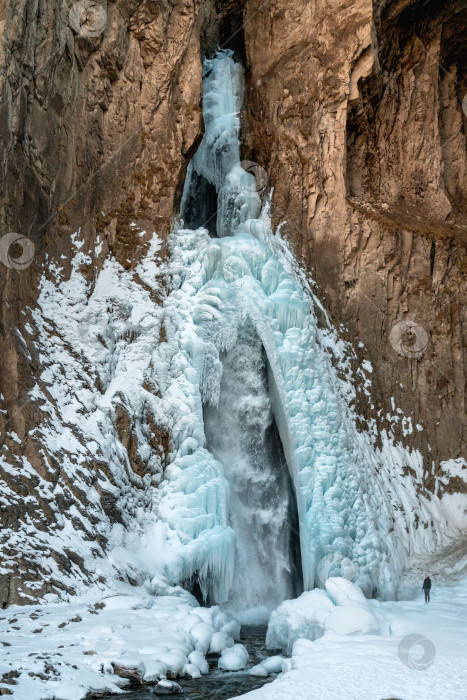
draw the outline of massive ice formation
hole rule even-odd
[[[173,232],[170,241],[172,256],[166,263],[159,253],[162,242],[155,236],[141,262],[128,272],[110,255],[95,280],[87,275],[101,244],[94,251],[86,248],[79,231],[72,238],[76,250],[70,275],[55,263],[43,274],[38,307],[30,311],[22,342],[25,352],[37,355],[43,368],[31,395],[49,416],[36,427],[31,436],[44,446],[44,474],[23,455],[21,463],[10,465],[0,459],[3,470],[27,476],[56,515],[56,525],[38,528],[26,513],[25,529],[5,529],[4,536],[32,558],[40,551],[50,578],[69,588],[83,582],[128,576],[141,583],[152,580],[151,591],[168,594],[169,584],[192,579],[212,600],[237,605],[235,597],[248,590],[249,603],[274,602],[289,597],[294,562],[284,535],[284,513],[298,531],[305,589],[323,585],[328,576],[349,576],[368,594],[392,596],[405,553],[430,550],[459,525],[455,512],[434,496],[430,501],[422,494],[424,468],[422,456],[395,443],[390,434],[375,435],[370,421],[367,432],[357,429],[352,405],[356,390],[348,359],[352,348],[340,341],[280,235],[271,233],[266,209],[258,217],[259,199],[254,178],[241,169],[238,138],[242,70],[223,52],[205,65],[206,135],[192,164],[184,195],[185,225]],[[83,562],[90,579],[74,562],[70,571],[60,570],[49,552],[68,558],[70,550]],[[245,444],[228,460],[234,427]],[[215,207],[221,238],[212,223],[200,227]],[[276,601],[258,574],[275,581]],[[3,483],[4,497],[15,503],[18,496]],[[269,437],[274,437],[274,459],[266,458]],[[125,428],[129,424],[133,441],[133,450],[127,449]],[[242,405],[251,403],[256,409],[242,420]],[[260,464],[269,479],[257,479]],[[244,365],[237,354],[246,343]],[[256,556],[262,567],[247,565]],[[259,454],[251,455],[255,437]]]
[[[227,51],[205,62],[205,94],[203,103],[206,133],[191,165],[181,209],[196,201],[195,174],[209,182],[218,195],[217,238],[211,238],[206,228],[175,230],[171,237],[173,291],[165,302],[165,341],[159,348],[161,388],[171,407],[170,418],[174,452],[158,510],[180,544],[181,577],[197,576],[203,590],[219,602],[228,600],[232,584],[241,589],[248,586],[248,567],[239,566],[238,548],[250,547],[238,508],[238,488],[229,488],[226,477],[251,490],[263,488],[260,478],[255,485],[255,466],[239,471],[237,462],[229,472],[225,453],[218,460],[208,448],[203,417],[203,406],[211,442],[217,419],[219,431],[232,430],[220,415],[223,401],[221,378],[240,366],[234,355],[245,342],[245,334],[250,336],[249,371],[257,360],[258,347],[252,337],[260,338],[266,357],[270,405],[277,425],[297,504],[304,588],[309,589],[347,568],[366,594],[392,595],[396,578],[394,572],[400,564],[388,498],[377,478],[380,463],[367,434],[360,433],[342,392],[328,352],[321,342],[312,298],[278,235],[273,235],[264,212],[258,220],[259,200],[251,178],[239,165],[238,120],[242,91],[242,73]],[[280,540],[266,543],[269,558],[281,557],[283,544]],[[276,511],[279,501],[272,500],[269,517],[284,521],[284,512]],[[229,440],[223,434],[216,442],[217,452],[221,454]],[[255,431],[261,441],[262,427],[244,424],[245,431]],[[239,370],[238,381],[245,383],[246,375]],[[251,526],[249,538],[261,535]],[[273,467],[269,466],[268,479],[273,479]],[[283,583],[283,596],[287,596],[287,584]],[[266,397],[259,391],[258,402]],[[235,383],[231,375],[226,382]]]
[[[325,582],[326,591],[318,589],[303,593],[298,599],[285,601],[271,614],[267,632],[266,643],[269,649],[281,649],[290,656],[295,642],[299,639],[315,640],[328,632],[342,635],[365,634],[389,634],[389,625],[384,615],[375,607],[371,606],[359,588],[345,578],[333,577]]]

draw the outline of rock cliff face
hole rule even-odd
[[[141,257],[154,230],[163,236],[168,232],[189,156],[201,134],[201,87],[200,30],[203,20],[200,3],[122,0],[95,7],[87,0],[81,3],[0,0],[2,43],[0,58],[1,104],[1,233],[16,232],[28,237],[36,247],[32,265],[21,270],[1,264],[0,283],[2,301],[0,355],[1,438],[4,460],[15,467],[4,471],[3,524],[18,534],[4,531],[2,545],[6,563],[0,594],[3,604],[20,600],[17,589],[29,568],[36,595],[49,591],[51,577],[40,564],[36,545],[27,546],[22,535],[28,521],[46,532],[58,518],[51,506],[52,495],[44,496],[35,477],[28,479],[19,471],[23,454],[37,473],[53,486],[65,479],[59,461],[43,453],[41,442],[29,433],[47,417],[28,395],[44,368],[33,339],[25,340],[24,328],[37,301],[39,277],[57,260],[69,276],[73,247],[70,235],[78,229],[92,260],[85,272],[91,283],[109,251],[126,268],[131,270]],[[87,510],[86,498],[67,478],[66,493],[58,508],[63,512],[75,505],[82,514]],[[41,556],[57,558],[59,569],[70,572],[69,551],[59,554],[44,544]],[[89,463],[87,481],[92,482],[100,465]],[[22,248],[13,246],[9,253],[18,260]],[[108,507],[110,519],[119,519],[115,509]],[[99,261],[95,252],[97,239],[101,243]]]
[[[114,0],[97,6],[88,0],[79,3],[0,0],[0,125],[1,233],[19,232],[35,244],[34,262],[23,271],[1,264],[0,426],[5,497],[1,507],[3,524],[12,530],[3,538],[2,551],[8,562],[0,587],[2,605],[55,590],[56,575],[42,566],[40,556],[51,557],[73,577],[70,551],[24,544],[28,523],[46,531],[59,521],[50,499],[21,470],[24,456],[42,480],[66,486],[58,511],[87,512],[86,498],[30,432],[47,417],[29,393],[44,368],[33,335],[24,332],[37,301],[39,278],[57,263],[70,275],[73,246],[71,236],[77,229],[92,260],[82,268],[91,285],[109,252],[130,273],[141,258],[154,231],[164,238],[177,214],[186,167],[202,135],[200,54],[218,44],[233,48],[247,67],[247,94],[243,123],[245,156],[265,167],[273,190],[272,205],[274,223],[287,222],[282,230],[319,286],[319,293],[337,325],[373,368],[372,404],[362,402],[359,412],[425,456],[426,490],[434,490],[443,474],[441,461],[461,456],[466,444],[465,382],[466,378],[466,166],[467,92],[464,37],[467,16],[463,0],[326,1],[242,0],[215,3],[204,0]],[[137,478],[144,469],[136,454],[137,437],[127,413],[120,407],[113,421]],[[122,504],[103,495],[95,510],[113,522],[122,520]],[[154,423],[154,449],[168,449],[168,435]],[[86,478],[90,483],[105,466],[99,461],[86,463]],[[453,490],[466,489],[460,477],[442,486]],[[96,557],[106,549],[105,536],[96,539]],[[413,425],[397,417],[396,405]],[[75,557],[76,570],[84,569],[82,559]],[[24,586],[26,572],[34,585]],[[64,381],[56,367],[56,383]]]
[[[466,128],[467,124],[465,50],[462,34],[467,15],[463,2],[378,1],[290,3],[279,0],[262,7],[256,2],[247,2],[244,23],[250,81],[248,105],[249,155],[267,168],[274,191],[274,222],[288,221],[282,231],[292,239],[296,251],[325,294],[325,301],[336,322],[344,325],[349,338],[362,343],[374,369],[373,394],[380,429],[389,428],[386,416],[394,413],[392,401],[413,421],[414,430],[408,435],[401,422],[391,425],[395,437],[422,451],[426,461],[426,487],[432,489],[440,461],[465,454],[466,434],[466,218]],[[409,358],[396,352],[390,340],[413,322],[412,337],[403,338]]]

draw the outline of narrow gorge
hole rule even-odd
[[[393,680],[404,662],[400,646],[414,631],[431,640],[436,626],[412,628],[420,571],[433,571],[445,593],[467,576],[466,326],[467,96],[464,38],[467,16],[462,0],[374,0],[297,2],[244,0],[88,0],[56,2],[0,0],[0,138],[1,142],[0,351],[1,606],[5,614],[0,631],[6,656],[0,662],[0,694],[70,700],[145,686],[176,693],[176,681],[219,673],[213,693],[221,693],[226,672],[286,684],[290,674],[302,673],[299,700],[333,699],[325,669],[335,652],[347,660],[349,696],[363,687],[351,656],[372,635],[379,660],[397,640]],[[366,698],[380,700],[390,692],[436,692],[444,685],[442,670],[421,686],[402,675],[390,689],[376,664]],[[433,645],[445,659],[458,652],[458,629]],[[312,691],[309,659],[316,653],[323,663]],[[453,671],[452,700],[462,685],[462,664]],[[33,645],[36,632],[44,641],[44,664]],[[32,646],[23,661],[16,633]],[[254,698],[276,697],[265,685]],[[205,697],[187,685],[187,699]],[[246,638],[257,650],[249,659]]]

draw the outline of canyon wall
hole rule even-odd
[[[29,393],[37,381],[53,404],[54,400],[40,378],[45,367],[35,344],[35,329],[29,313],[36,305],[41,275],[54,277],[51,269],[57,263],[69,277],[74,251],[71,236],[77,230],[92,261],[83,271],[92,284],[109,252],[130,272],[143,254],[154,231],[165,237],[171,227],[173,212],[189,158],[201,135],[201,86],[200,35],[204,10],[198,0],[161,3],[150,0],[120,0],[99,5],[85,0],[80,3],[0,0],[1,50],[0,54],[1,236],[14,231],[25,236],[36,246],[32,264],[20,270],[14,261],[21,260],[22,247],[13,244],[9,252],[14,265],[0,264],[1,317],[0,322],[0,424],[2,459],[2,525],[1,543],[3,563],[0,592],[2,604],[25,601],[25,594],[40,595],[56,589],[58,573],[73,576],[73,559],[78,570],[84,563],[66,544],[57,548],[45,540],[47,531],[61,531],[60,514],[77,508],[73,524],[81,532],[89,509],[85,494],[63,470],[60,458],[45,453],[40,439],[31,435],[33,428],[47,421],[47,414]],[[136,450],[129,419],[122,408],[117,427],[133,468],[137,470]],[[113,522],[121,518],[115,498],[105,492],[95,509],[98,517],[106,515]],[[85,481],[91,484],[106,465],[97,459],[86,464]],[[25,534],[29,526],[44,532],[44,543],[40,546]],[[58,509],[54,508],[56,485],[64,486]],[[96,535],[96,555],[101,554],[106,540]],[[56,384],[68,379],[54,366]],[[56,572],[43,563],[49,558],[58,563]],[[90,388],[98,395],[103,390],[98,384]],[[23,457],[32,468],[27,477]],[[48,489],[38,486],[44,479]]]
[[[1,577],[0,596],[3,605],[54,591],[58,576],[42,567],[40,557],[53,558],[72,578],[70,550],[26,545],[28,524],[45,531],[61,525],[52,498],[41,493],[36,477],[24,476],[24,457],[41,478],[65,488],[58,510],[85,514],[89,507],[83,494],[30,432],[46,418],[41,406],[28,395],[44,369],[33,333],[25,333],[38,297],[39,279],[57,264],[69,275],[74,248],[71,235],[78,230],[92,261],[82,268],[91,286],[109,253],[130,273],[146,250],[154,230],[164,239],[177,213],[187,165],[202,135],[200,54],[218,44],[232,48],[247,67],[247,95],[242,124],[246,157],[265,167],[272,190],[273,223],[287,222],[281,230],[318,285],[318,294],[345,338],[353,342],[360,360],[369,359],[373,369],[371,402],[361,393],[359,413],[425,456],[425,489],[465,490],[463,478],[443,479],[442,461],[465,454],[466,143],[467,113],[464,34],[466,21],[463,1],[395,1],[281,0],[214,3],[200,1],[109,0],[98,13],[90,0],[75,5],[34,0],[0,0],[0,83],[1,235],[13,232],[26,236],[36,246],[32,264],[22,269],[1,263],[0,427],[3,464],[2,553],[7,564]],[[114,423],[134,474],[145,470],[136,456],[137,435],[123,406]],[[103,493],[95,511],[118,523],[122,516],[118,500]],[[90,483],[106,465],[98,460],[87,462],[85,473]],[[168,436],[154,426],[156,448],[168,449]],[[96,545],[96,557],[106,549],[105,536]],[[22,248],[13,246],[9,253],[17,260]],[[403,338],[392,336],[413,326]],[[395,407],[412,421],[402,421]],[[35,584],[24,587],[25,574]],[[65,381],[56,368],[56,383]]]
[[[466,166],[467,84],[464,36],[467,16],[464,2],[374,1],[287,2],[274,0],[266,5],[250,0],[246,5],[244,28],[250,77],[248,100],[248,156],[265,167],[273,187],[273,222],[287,221],[281,232],[291,240],[296,253],[317,282],[325,304],[337,325],[344,324],[344,334],[372,364],[374,410],[361,406],[362,415],[377,415],[379,428],[389,430],[406,445],[420,450],[426,461],[426,487],[433,490],[441,461],[466,454],[466,315],[467,171]],[[395,405],[413,420],[410,433],[401,421],[393,421]],[[460,479],[448,488],[463,488]],[[399,344],[393,338],[406,331]]]

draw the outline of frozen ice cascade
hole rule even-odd
[[[178,555],[165,574],[179,581],[196,579],[211,602],[252,605],[266,602],[272,607],[293,593],[294,575],[288,530],[296,503],[304,590],[323,585],[328,575],[349,575],[367,593],[391,598],[404,557],[380,459],[368,433],[360,432],[331,360],[325,332],[319,330],[315,310],[317,302],[284,241],[270,229],[267,206],[262,208],[254,177],[240,166],[239,123],[243,89],[243,71],[227,50],[204,62],[204,137],[189,167],[181,208],[182,218],[197,223],[191,230],[179,225],[170,236],[172,290],[165,301],[163,326],[165,338],[157,350],[161,393],[168,408],[173,451],[157,507],[159,515],[169,526],[169,537]],[[210,235],[201,218],[209,213],[201,200],[208,187],[217,200],[216,238]]]
[[[413,553],[432,551],[465,528],[465,507],[459,494],[445,493],[446,476],[461,469],[461,460],[444,462],[444,474],[435,477],[435,494],[424,488],[429,466],[418,450],[400,442],[396,427],[412,433],[411,421],[392,400],[393,415],[386,414],[387,430],[377,430],[376,420],[356,415],[357,396],[371,400],[372,367],[367,359],[359,362],[354,348],[337,334],[318,299],[311,277],[301,270],[282,235],[271,230],[267,202],[261,203],[254,177],[242,168],[238,135],[243,88],[242,69],[227,51],[204,63],[205,135],[189,167],[181,206],[182,225],[177,225],[169,238],[170,256],[156,233],[132,221],[133,237],[141,240],[141,255],[130,270],[122,266],[100,236],[91,240],[79,229],[71,236],[73,255],[70,261],[45,257],[37,306],[23,310],[28,322],[17,336],[26,357],[38,362],[41,370],[29,397],[40,405],[43,419],[28,433],[44,459],[37,467],[24,455],[13,458],[5,441],[0,456],[3,504],[25,511],[23,528],[3,528],[9,551],[21,550],[35,573],[27,584],[32,592],[48,581],[56,597],[94,585],[100,590],[130,580],[159,595],[181,594],[179,583],[229,609],[260,604],[271,607],[314,586],[323,587],[328,576],[346,576],[362,587],[364,594],[393,599],[400,573]],[[26,496],[13,485],[30,478],[32,495]],[[82,563],[60,566],[72,550]],[[3,569],[14,573],[15,562],[6,558]],[[46,507],[54,516],[51,523],[42,516]]]

